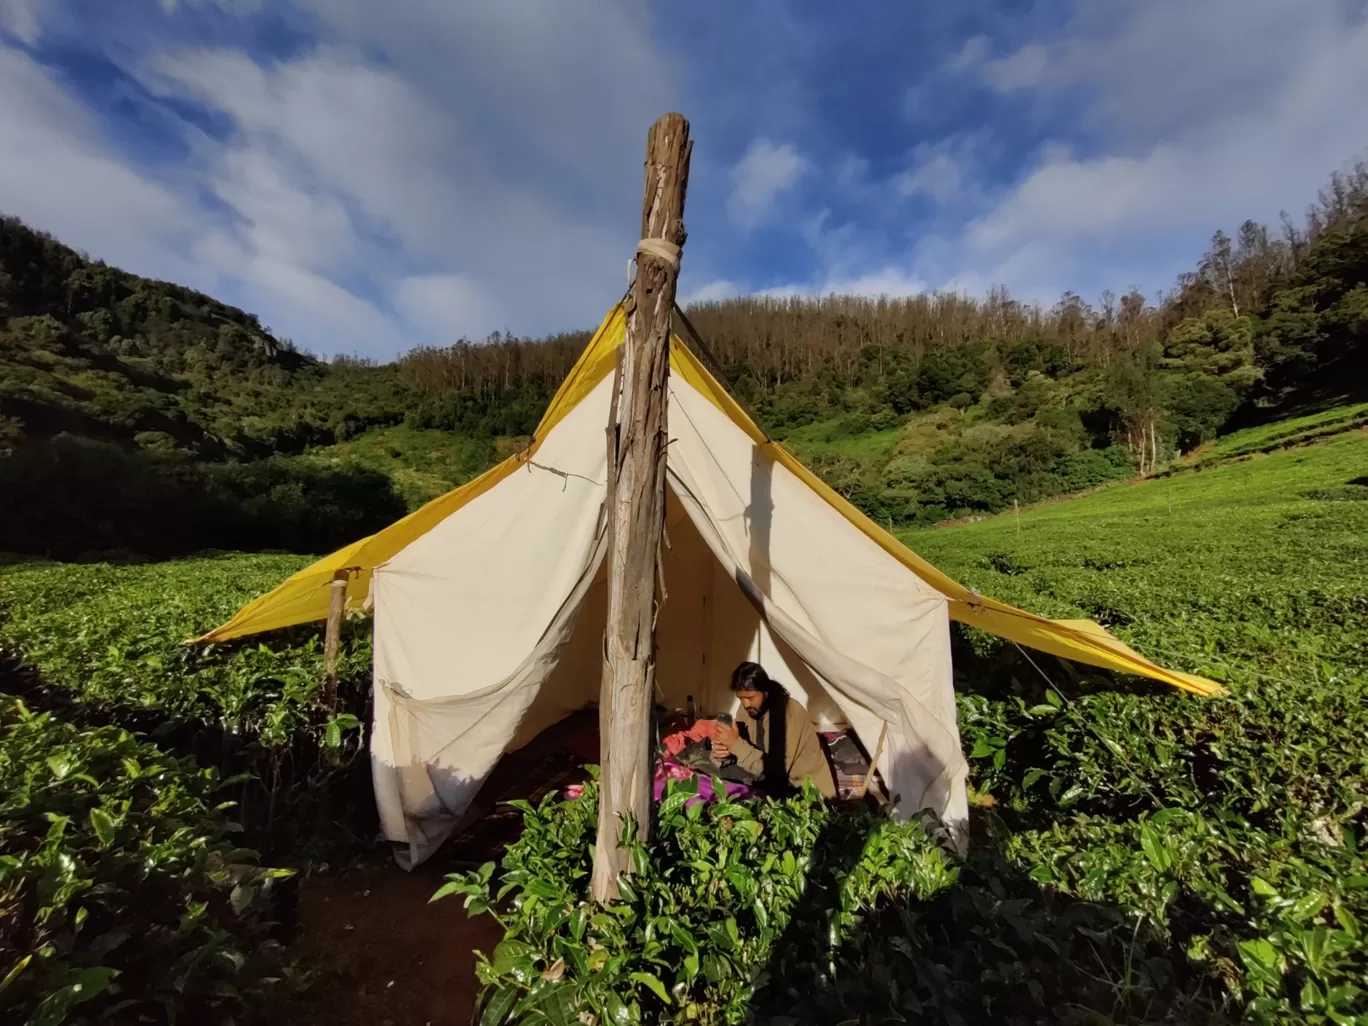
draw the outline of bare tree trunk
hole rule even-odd
[[[634,819],[638,838],[649,838],[651,790],[650,716],[655,674],[654,625],[665,502],[666,396],[669,336],[678,272],[678,249],[685,241],[683,214],[691,149],[686,118],[671,112],[656,122],[649,131],[641,236],[635,284],[625,304],[626,331],[623,349],[623,388],[609,506],[608,602],[603,693],[609,699],[601,712],[601,794],[591,893],[597,901],[613,900],[618,894],[618,874],[630,872],[630,861],[617,843],[623,820]]]

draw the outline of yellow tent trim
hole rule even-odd
[[[433,500],[383,530],[340,549],[292,575],[273,590],[248,603],[228,621],[192,641],[203,643],[217,643],[297,624],[326,619],[331,599],[331,585],[336,570],[350,570],[346,598],[349,609],[360,608],[368,595],[372,571],[469,502],[488,491],[533,458],[549,431],[601,381],[614,364],[615,352],[622,342],[626,326],[620,302],[609,312],[549,405],[527,449],[511,456],[473,480]]]
[[[1219,684],[1195,675],[1169,670],[1154,664],[1094,622],[1085,620],[1050,620],[981,595],[959,584],[915,553],[815,476],[781,445],[768,437],[678,337],[671,337],[670,369],[712,402],[764,452],[803,481],[876,544],[949,599],[951,618],[1026,646],[1078,662],[1154,679],[1198,695],[1215,696],[1226,693]],[[547,408],[528,449],[509,458],[472,481],[436,499],[382,531],[345,548],[296,573],[271,592],[248,604],[226,623],[196,640],[203,642],[219,642],[280,627],[326,619],[333,572],[350,568],[356,571],[348,582],[348,605],[358,607],[368,593],[371,571],[452,513],[505,479],[533,456],[550,430],[611,372],[626,330],[621,302],[612,308]]]
[[[751,437],[757,446],[809,486],[878,545],[950,600],[951,618],[1032,648],[1079,662],[1155,679],[1199,695],[1214,696],[1225,694],[1225,688],[1205,678],[1160,667],[1145,658],[1094,622],[1083,620],[1052,621],[971,591],[927,562],[842,497],[760,429],[678,338],[672,340],[671,366],[693,387],[702,393]]]

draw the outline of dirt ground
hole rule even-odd
[[[497,859],[521,831],[522,813],[503,804],[516,797],[536,801],[543,793],[586,778],[585,764],[598,758],[597,716],[592,711],[571,716],[520,750],[504,757],[473,803],[465,821],[437,854],[410,873],[373,852],[361,866],[340,872],[306,875],[299,887],[294,949],[319,977],[293,1006],[292,1022],[321,1026],[469,1026],[478,989],[473,950],[490,953],[502,936],[496,921],[487,915],[468,919],[458,895],[428,904],[447,873]]]
[[[496,922],[490,917],[467,918],[458,895],[429,904],[429,898],[443,883],[443,866],[423,865],[410,874],[391,864],[358,869],[336,875],[316,875],[302,881],[299,894],[299,937],[294,946],[317,970],[319,977],[299,1004],[296,1022],[331,1026],[469,1026],[478,986],[474,973],[474,949],[490,952],[501,936]]]

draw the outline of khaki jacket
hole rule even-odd
[[[811,777],[813,784],[825,798],[835,798],[836,788],[832,772],[813,725],[803,707],[790,696],[787,700],[784,746],[784,765],[787,770],[789,785],[799,789],[805,777]],[[738,765],[754,774],[764,774],[766,767],[765,755],[771,739],[772,711],[765,711],[757,721],[743,708],[738,711],[736,721],[742,737],[732,749]]]

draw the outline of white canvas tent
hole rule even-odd
[[[971,592],[928,565],[834,494],[759,430],[677,337],[670,345],[664,595],[657,614],[657,701],[677,708],[692,694],[702,710],[732,709],[729,674],[741,660],[758,660],[806,708],[815,727],[851,726],[876,763],[899,818],[934,809],[962,844],[967,817],[966,764],[960,749],[951,674],[950,623],[952,617],[1056,654],[1151,677],[1208,695],[1220,690],[1209,681],[1156,667],[1090,621],[1049,621]],[[607,429],[623,327],[621,308],[612,310],[550,406],[529,449],[390,527],[303,570],[199,640],[217,641],[326,616],[328,589],[336,571],[350,569],[349,600],[374,612],[374,710],[372,756],[376,797],[386,838],[405,846],[399,861],[410,868],[432,854],[454,827],[502,756],[599,697],[606,604],[604,578]]]

